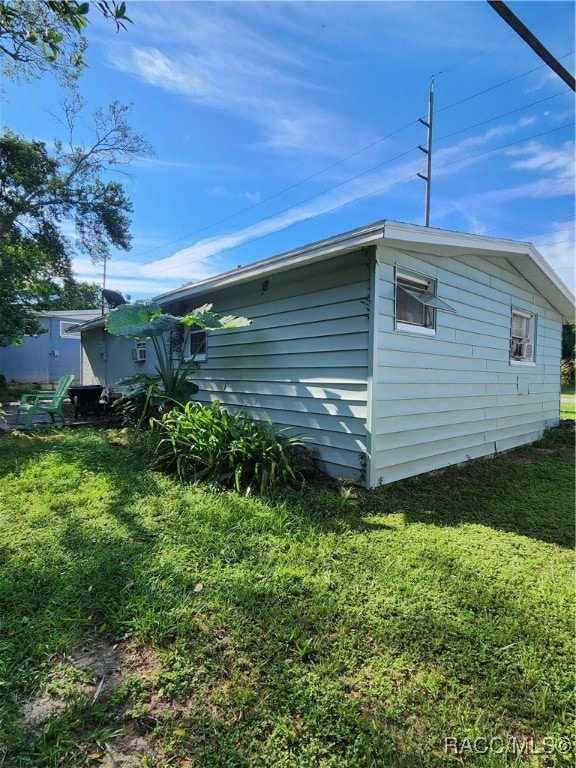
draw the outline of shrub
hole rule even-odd
[[[175,473],[183,481],[209,481],[219,485],[249,492],[256,490],[263,492],[277,485],[292,485],[304,482],[303,468],[310,463],[309,452],[305,451],[302,439],[284,434],[285,430],[277,430],[272,424],[257,421],[241,411],[234,413],[224,410],[217,401],[207,406],[189,401],[182,410],[175,409],[151,421],[152,429],[160,435],[152,467],[170,473]]]

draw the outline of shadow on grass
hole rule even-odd
[[[566,548],[573,548],[575,543],[574,512],[574,422],[564,422],[560,428],[550,430],[542,440],[534,445],[522,447],[492,458],[474,460],[467,464],[431,474],[408,479],[374,491],[367,496],[366,509],[372,513],[378,514],[402,511],[407,522],[444,526],[476,524],[554,544]]]
[[[541,623],[527,625],[526,611],[503,584],[486,578],[461,558],[445,555],[438,547],[418,551],[418,563],[444,578],[422,575],[413,599],[402,591],[412,578],[410,560],[391,567],[381,537],[395,536],[395,528],[366,515],[403,512],[406,521],[442,527],[474,523],[567,547],[570,532],[564,513],[571,505],[564,435],[533,448],[385,488],[352,505],[329,492],[279,494],[274,501],[253,501],[225,494],[226,510],[208,509],[217,495],[199,491],[196,508],[192,493],[171,492],[163,478],[142,471],[138,457],[128,450],[110,447],[99,434],[87,433],[84,441],[57,437],[15,438],[0,458],[3,473],[16,474],[39,464],[47,453],[105,483],[105,497],[94,497],[95,513],[74,507],[73,488],[64,487],[43,518],[37,514],[28,525],[39,546],[24,555],[5,548],[0,576],[2,677],[10,682],[8,710],[15,717],[50,655],[70,649],[92,637],[121,638],[124,631],[136,630],[166,650],[165,681],[196,702],[183,716],[188,733],[187,746],[199,766],[255,766],[250,749],[265,750],[268,763],[304,767],[334,756],[347,766],[383,765],[410,768],[439,764],[431,749],[440,746],[449,715],[434,709],[450,700],[466,699],[465,727],[472,729],[476,715],[485,709],[487,727],[497,728],[521,721],[525,728],[545,727],[560,715],[565,697],[562,679],[525,669],[526,659],[554,659],[558,634],[541,630]],[[421,674],[421,684],[404,675],[400,688],[388,664],[395,659]],[[431,694],[425,675],[439,669],[447,677],[443,688]],[[259,543],[259,536],[283,540],[275,561]],[[189,558],[185,567],[166,556],[180,546]],[[552,696],[545,719],[533,702],[543,695]],[[158,495],[157,514],[150,506],[140,515],[142,498]],[[330,536],[355,544],[330,553]],[[362,688],[360,671],[372,668],[374,682]],[[193,592],[203,568],[209,577],[202,592]],[[53,542],[41,534],[54,524]],[[406,712],[420,719],[412,725]],[[558,484],[558,499],[550,486]]]

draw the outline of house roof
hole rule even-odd
[[[101,316],[101,309],[91,309],[89,310],[49,310],[36,313],[39,317],[50,317],[63,320],[79,321],[78,322],[91,320]]]
[[[513,265],[534,288],[539,293],[560,313],[567,322],[574,322],[575,298],[572,293],[532,244],[505,239],[462,233],[387,220],[383,220],[241,267],[185,286],[157,296],[153,299],[162,306],[178,300],[216,291],[309,263],[327,260],[334,256],[383,242],[392,247],[402,247],[439,256],[460,256],[471,254],[504,259]],[[81,330],[88,330],[101,325],[105,319],[101,317],[81,325]]]

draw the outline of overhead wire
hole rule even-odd
[[[502,150],[519,144],[569,127],[573,127],[575,123],[570,123],[493,148],[445,163],[436,168],[444,168]],[[321,193],[275,213],[253,224],[203,242],[203,245],[238,234],[300,206],[349,182],[348,180]],[[417,174],[415,173],[359,196],[316,214],[319,215],[326,215],[342,208],[373,196],[405,182],[417,178]],[[208,258],[228,252],[237,248],[241,244],[237,244],[219,250],[207,255],[203,255],[185,261],[176,265],[165,267],[157,271],[161,274],[180,269]],[[273,234],[268,232],[245,241],[242,245],[260,240]],[[300,220],[274,230],[274,234],[283,231],[299,224]],[[143,266],[154,262],[143,262]],[[559,179],[572,178],[568,175]]]
[[[367,169],[339,183],[321,191],[293,205],[275,212],[268,216],[242,228],[209,238],[202,242],[203,246],[241,232],[263,223],[271,219],[296,208],[337,189],[370,173],[377,170],[385,165],[407,156],[419,148],[413,146],[412,148]],[[502,148],[506,148],[531,139],[540,137],[564,128],[570,127],[573,124],[567,124],[514,142],[488,150],[437,166],[437,169],[449,166],[462,161],[475,158]],[[467,130],[471,130],[474,128],[515,113],[521,109],[525,109],[533,105],[527,105],[525,107],[496,116],[486,121],[482,121],[466,128],[439,138],[438,141],[452,136]],[[551,98],[554,98],[561,94],[556,94],[533,103],[538,104]],[[152,260],[147,262],[141,262],[142,267],[156,260]],[[223,251],[218,251],[218,254],[225,252],[232,249],[226,249]],[[368,194],[377,194],[380,190]],[[318,214],[323,215],[329,211]],[[364,195],[363,197],[357,199],[364,199]],[[284,231],[280,229],[276,231]]]
[[[308,176],[264,198],[229,215],[174,239],[132,255],[126,256],[122,261],[129,261],[185,240],[231,220],[260,206],[312,180],[385,141],[406,130],[419,122],[420,118],[416,118],[406,124],[383,136]],[[485,94],[545,67],[547,65],[541,65],[519,75],[510,78],[435,111],[436,114],[452,108],[472,99]],[[556,97],[567,91],[564,91],[554,95],[517,109],[498,117],[490,118],[493,120],[525,109]],[[439,141],[491,121],[489,120],[435,140]],[[566,54],[563,58],[572,54]]]

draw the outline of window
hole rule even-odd
[[[395,284],[395,313],[396,329],[426,334],[434,334],[436,327],[436,314],[438,310],[451,313],[455,313],[454,309],[437,297],[437,281],[433,279],[397,268]]]
[[[535,355],[536,315],[532,313],[518,309],[512,308],[510,352],[510,358],[512,363],[534,363]]]
[[[189,334],[187,346],[187,359],[199,362],[205,361],[207,358],[207,331],[196,326],[192,326]]]
[[[60,321],[60,337],[68,339],[80,339],[82,335],[78,332],[66,333],[67,329],[79,324],[79,321],[69,322],[71,321]]]
[[[137,363],[142,363],[146,361],[146,341],[137,341],[135,342],[135,346],[132,350],[132,360]]]

